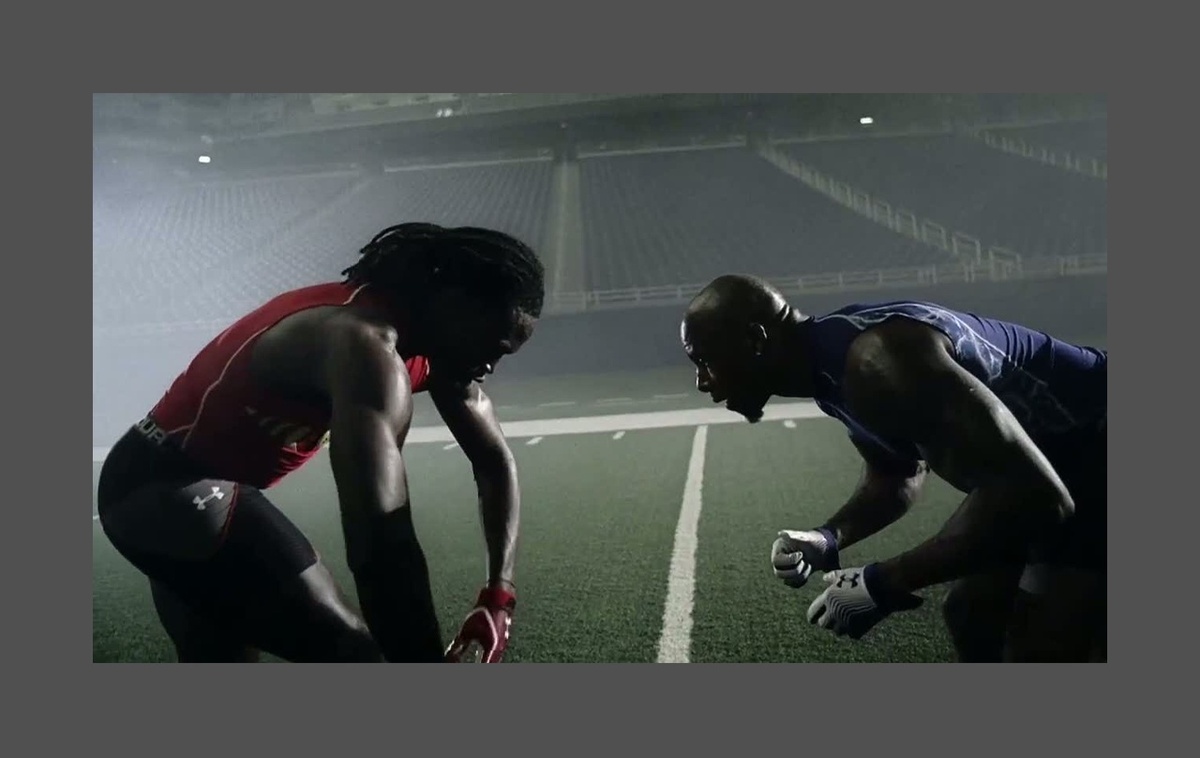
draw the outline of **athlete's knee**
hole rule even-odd
[[[1051,614],[1044,598],[1022,591],[1009,629],[1006,636],[1004,651],[1004,661],[1017,663],[1068,662],[1080,660],[1079,637],[1068,632],[1050,620]]]
[[[371,634],[365,623],[357,619],[355,623],[345,626],[336,640],[334,650],[337,662],[370,662],[375,663],[384,662],[384,658],[378,644]]]
[[[339,605],[324,604],[314,609],[315,616],[303,636],[307,641],[293,660],[313,662],[384,662],[384,656],[365,622],[358,615]]]
[[[1008,633],[1007,660],[1017,662],[1084,662],[1095,659],[1097,638],[1104,636],[1106,619],[1103,580],[1096,572],[1074,568],[1037,565],[1028,568],[1021,581],[1021,589]]]
[[[953,585],[943,601],[941,609],[942,616],[952,637],[956,638],[965,634],[970,628],[970,621],[973,615],[973,606],[978,606],[978,602],[972,593],[970,584],[960,581]]]
[[[1015,589],[1016,579],[1011,572],[999,572],[993,575],[978,576],[961,579],[952,586],[942,605],[942,614],[958,660],[962,662],[996,662],[1002,659],[1005,631],[1010,613],[1012,593]]]
[[[319,657],[332,657],[335,662],[382,662],[383,657],[379,647],[362,617],[349,606],[332,576],[324,564],[318,560],[301,574],[300,578],[314,615],[318,617],[317,625],[322,631],[318,634],[322,639],[315,647],[327,652],[313,653]]]

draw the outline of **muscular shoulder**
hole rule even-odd
[[[330,314],[315,327],[313,337],[321,370],[320,374],[324,387],[330,394],[350,392],[365,399],[372,398],[378,402],[385,402],[391,396],[408,394],[410,390],[408,376],[403,360],[396,349],[398,336],[393,326],[347,311],[339,311]]]
[[[398,357],[396,350],[398,335],[395,327],[383,321],[374,319],[357,311],[339,308],[325,313],[315,326],[315,334],[324,351],[347,352],[353,354],[364,353],[382,353]]]
[[[948,339],[935,329],[910,319],[896,318],[887,321],[864,332],[853,340],[847,354],[843,383],[843,392],[850,410],[864,422],[886,428],[901,420],[910,411],[936,394],[936,377],[951,358]]]

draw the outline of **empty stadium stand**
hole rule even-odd
[[[957,135],[849,139],[788,144],[783,149],[795,159],[826,174],[939,223],[977,237],[984,244],[1009,248],[1024,256],[1097,254],[1106,252],[1106,182],[1000,152],[969,137]]]
[[[730,148],[587,158],[581,162],[584,240],[590,289],[602,290],[703,281],[732,269],[751,269],[764,276],[786,276],[800,273],[900,266],[948,260],[942,252],[871,223],[787,175],[750,150]]]

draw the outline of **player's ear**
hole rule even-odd
[[[765,353],[767,340],[767,335],[764,327],[760,324],[756,323],[751,323],[748,334],[751,351],[756,357],[761,356]]]

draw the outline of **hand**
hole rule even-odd
[[[807,616],[810,623],[833,631],[836,635],[859,639],[878,623],[893,612],[913,609],[920,606],[923,601],[921,597],[907,593],[885,594],[879,584],[876,563],[864,567],[833,571],[825,574],[824,581],[829,585],[810,605]]]
[[[833,532],[824,527],[809,531],[780,531],[772,547],[771,558],[775,576],[785,582],[789,587],[796,588],[803,586],[814,570],[827,571],[839,568],[837,541]]]
[[[471,662],[494,663],[501,662],[508,642],[512,616],[516,603],[515,590],[511,585],[499,586],[488,586],[481,590],[474,608],[467,616],[456,638],[452,641],[445,654],[447,662]]]

